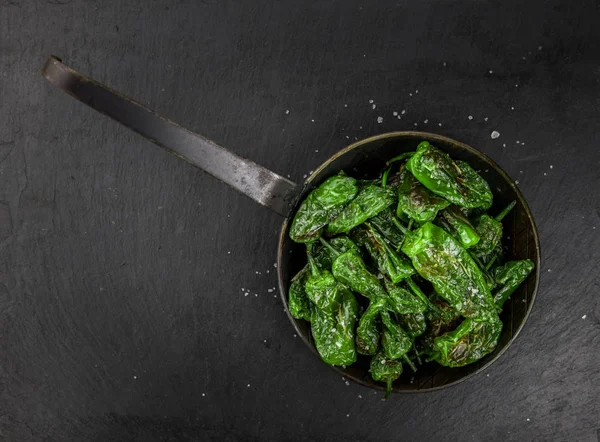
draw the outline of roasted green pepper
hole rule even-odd
[[[385,284],[389,299],[387,305],[387,309],[399,314],[421,313],[427,310],[427,304],[407,290],[400,286],[394,284],[387,280],[386,279]]]
[[[425,333],[427,326],[425,314],[421,312],[416,313],[406,314],[400,316],[399,319],[400,324],[405,331],[413,338],[423,335]]]
[[[365,355],[373,355],[378,351],[380,334],[378,326],[379,318],[379,314],[386,306],[386,301],[383,297],[370,302],[368,307],[361,317],[356,332],[356,348],[359,353]]]
[[[311,328],[315,345],[323,361],[330,365],[345,366],[355,363],[357,356],[355,345],[355,326],[358,316],[358,305],[354,296],[349,291],[345,291],[342,301],[338,306],[337,310],[332,314],[316,308],[312,310],[311,324]]]
[[[406,257],[397,253],[377,231],[371,224],[367,222],[367,241],[365,245],[367,249],[374,259],[378,264],[379,271],[384,274],[388,275],[392,282],[397,283],[416,273],[414,268]]]
[[[390,313],[386,311],[381,311],[380,316],[384,325],[381,337],[381,346],[387,359],[398,359],[402,358],[410,366],[413,371],[417,371],[412,361],[408,358],[407,354],[413,346],[413,341],[410,335],[397,323],[392,319]]]
[[[398,228],[394,222],[394,215],[390,207],[382,211],[378,214],[370,219],[370,223],[380,232],[387,241],[389,241],[393,248],[397,250],[401,247],[404,237],[402,231]]]
[[[531,260],[525,259],[527,260],[510,261],[503,265],[492,270],[492,274],[499,288],[494,295],[494,302],[500,310],[506,301],[527,277],[534,268],[534,264]]]
[[[451,367],[459,367],[477,361],[494,350],[497,344],[502,328],[502,323],[499,319],[490,321],[475,321],[471,319],[465,319],[456,330],[435,338],[432,359],[443,365]],[[516,289],[527,277],[535,265],[529,260],[509,261],[503,266],[494,269],[493,274],[500,288],[494,295],[494,301],[497,308],[501,309],[504,303]]]
[[[441,215],[448,225],[451,230],[449,233],[454,233],[455,236],[466,249],[474,246],[480,242],[480,237],[478,233],[467,217],[461,212],[457,206],[450,206],[440,213]]]
[[[332,235],[347,232],[380,212],[394,203],[395,198],[393,190],[373,185],[368,185],[360,190],[357,196],[340,212],[338,216],[329,223],[326,230],[327,234]]]
[[[379,351],[371,360],[369,371],[373,380],[386,383],[386,393],[384,399],[385,400],[389,398],[392,388],[392,382],[399,378],[403,371],[401,362],[396,360],[391,360],[385,357],[383,351]]]
[[[308,255],[310,270],[310,274],[306,282],[305,290],[308,298],[317,308],[331,314],[338,309],[344,295],[347,290],[342,284],[340,284],[328,270],[320,270],[315,262],[311,252],[309,251]]]
[[[334,256],[336,256],[332,266],[332,273],[336,279],[347,286],[354,291],[368,298],[373,301],[379,298],[388,298],[387,293],[381,285],[378,278],[368,271],[363,260],[355,251],[351,250],[341,253],[335,249],[326,241],[321,238],[323,245],[329,249]]]
[[[434,339],[434,351],[429,358],[435,361],[442,365],[450,367],[460,367],[474,362],[480,359],[495,349],[502,329],[502,323],[498,317],[490,321],[475,321],[471,319],[465,319],[456,329]]]
[[[305,286],[309,275],[308,269],[304,268],[292,279],[288,294],[288,308],[291,315],[297,319],[302,319],[310,322],[311,318],[311,303],[306,294]]]
[[[414,220],[420,223],[426,222],[434,220],[438,212],[450,205],[450,202],[434,194],[421,184],[406,168],[401,168],[400,175],[402,180],[398,190],[398,198],[397,213],[400,218],[404,214],[410,219]]]
[[[331,220],[335,218],[350,201],[354,199],[358,192],[358,187],[355,179],[342,174],[329,178],[309,194],[301,204],[294,217],[289,234],[292,240],[303,243],[315,241],[321,234],[322,230]]]
[[[516,201],[513,201],[498,215],[494,218],[486,214],[480,215],[475,221],[475,227],[481,238],[481,240],[473,249],[474,254],[479,258],[487,262],[487,257],[492,254],[500,245],[503,233],[502,219],[506,216],[515,205]]]
[[[406,167],[424,186],[434,193],[457,205],[468,208],[480,208],[487,210],[492,204],[493,195],[486,181],[466,163],[462,161],[453,161],[448,154],[434,147],[428,141],[423,141],[418,146],[416,153],[408,160]]]
[[[465,249],[449,234],[441,228],[430,223],[424,225],[408,234],[401,250],[410,257],[415,268],[420,275],[432,283],[436,292],[465,317],[490,321],[496,318],[497,314],[489,288],[481,271]]]

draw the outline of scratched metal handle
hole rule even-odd
[[[287,216],[301,187],[289,180],[249,160],[235,154],[198,134],[194,133],[167,119],[116,91],[76,71],[62,63],[57,57],[51,56],[42,68],[42,76],[55,86],[97,111],[110,117],[172,153],[196,166],[261,204],[281,215]]]

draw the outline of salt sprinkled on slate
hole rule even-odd
[[[489,74],[493,74],[493,71],[491,70],[489,70]]]
[[[402,110],[401,114],[404,115],[406,112],[406,110]]]
[[[500,135],[500,133],[496,131],[493,131],[491,134],[491,138],[493,139],[497,139]]]
[[[473,120],[473,116],[469,115],[468,118],[469,120]]]
[[[396,111],[394,111],[393,114],[393,116],[398,116],[398,112]]]
[[[424,124],[427,124],[428,123],[428,119],[425,119],[424,122]]]
[[[310,120],[313,122],[315,122],[315,120],[313,119]]]
[[[553,165],[550,165],[549,168],[552,169],[553,169]]]
[[[288,110],[286,110],[285,113],[288,114],[291,112]]]
[[[383,121],[383,117],[379,116],[378,118],[377,116],[377,121],[380,125]]]
[[[205,393],[202,393],[203,398],[205,395]]]
[[[582,317],[582,319],[586,319],[587,315],[584,314]]]
[[[438,123],[438,126],[441,127],[442,127],[442,123]]]
[[[374,103],[374,100],[370,99],[372,100],[369,100],[369,103],[372,104]]]
[[[373,104],[372,107],[373,110],[376,109],[376,104]]]

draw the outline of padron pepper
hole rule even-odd
[[[402,361],[387,359],[383,351],[379,351],[371,360],[369,371],[373,380],[384,382],[386,385],[386,392],[384,400],[388,399],[391,393],[393,381],[397,380],[403,372]]]
[[[471,319],[465,319],[456,330],[435,338],[432,359],[443,365],[451,367],[457,367],[469,364],[480,359],[495,349],[501,333],[503,325],[499,318],[489,321],[475,321]],[[508,298],[527,277],[534,267],[533,261],[528,260],[510,261],[502,266],[494,269],[493,274],[500,288],[494,295],[495,306],[500,310]]]
[[[425,333],[427,326],[425,314],[422,312],[415,312],[417,313],[404,314],[399,317],[399,322],[403,329],[413,338],[423,335]]]
[[[403,314],[420,313],[426,311],[428,307],[426,303],[401,286],[394,284],[387,280],[385,280],[385,285],[389,298],[387,305],[387,309],[399,314]]]
[[[366,221],[394,203],[395,199],[395,195],[393,190],[388,188],[384,188],[374,185],[368,185],[361,189],[358,194],[327,226],[326,233],[331,236],[341,233],[347,232]]]
[[[529,259],[523,260],[511,261],[492,270],[492,274],[499,288],[494,295],[494,302],[500,310],[506,301],[527,277],[530,274],[534,267],[534,263]]]
[[[381,346],[387,359],[398,359],[402,358],[409,365],[413,371],[416,371],[416,367],[408,357],[407,354],[413,346],[413,341],[410,335],[397,323],[393,320],[389,312],[383,310],[380,314],[382,321],[384,325],[381,337]]]
[[[341,174],[329,178],[309,194],[301,204],[294,217],[289,234],[292,240],[303,243],[315,241],[320,236],[323,229],[330,221],[336,217],[349,202],[355,198],[358,192],[357,182],[354,178]]]
[[[348,291],[346,291],[336,311],[332,314],[317,308],[312,310],[311,327],[314,342],[318,352],[324,362],[330,365],[345,366],[355,363],[357,356],[355,345],[355,327],[358,316],[358,304],[353,294]]]
[[[465,317],[489,321],[496,318],[497,314],[490,291],[482,272],[461,244],[443,229],[431,223],[427,223],[408,234],[401,250],[410,257],[415,268],[421,276],[431,282],[436,292]]]
[[[308,299],[319,309],[331,314],[338,309],[343,297],[347,290],[343,285],[336,280],[330,271],[326,270],[320,270],[315,262],[311,252],[309,251],[308,255],[310,271],[310,275],[307,279],[305,289]]]
[[[387,299],[387,294],[376,276],[369,272],[362,258],[353,250],[349,250],[343,253],[341,253],[335,249],[326,241],[321,238],[322,244],[330,250],[332,254],[336,257],[332,265],[332,273],[337,280],[344,284],[352,290],[368,298],[373,301],[379,298],[383,298]]]
[[[468,208],[480,208],[487,210],[492,204],[493,196],[488,184],[479,174],[466,163],[462,161],[453,161],[448,154],[434,147],[428,141],[423,141],[418,145],[416,153],[408,160],[406,167],[425,187],[434,193],[457,205]]]
[[[383,297],[370,302],[368,307],[361,317],[356,332],[356,348],[358,353],[365,355],[373,355],[377,352],[379,345],[380,334],[378,326],[379,318],[379,314],[386,306],[386,301]]]
[[[494,253],[495,250],[500,246],[503,233],[503,227],[501,222],[506,215],[510,212],[517,202],[513,201],[499,214],[494,218],[484,213],[475,219],[475,227],[481,238],[478,244],[473,249],[474,254],[479,258],[487,261],[486,257]]]
[[[309,276],[308,268],[303,268],[291,281],[290,287],[288,293],[288,308],[291,315],[297,319],[302,319],[310,322],[311,318],[311,312],[312,310],[311,303],[306,294],[305,286]]]
[[[480,242],[480,237],[478,232],[465,215],[460,211],[458,207],[453,205],[448,207],[443,211],[441,212],[441,216],[451,230],[449,233],[453,233],[455,236],[466,249],[474,246]]]
[[[450,202],[436,195],[421,184],[405,167],[400,170],[401,183],[398,187],[398,196],[397,215],[401,218],[404,214],[410,219],[414,220],[420,223],[433,221],[439,211],[449,206]]]
[[[404,237],[404,235],[394,222],[394,215],[391,208],[386,208],[378,214],[370,219],[370,223],[380,232],[387,241],[389,241],[393,248],[397,250],[401,247]]]
[[[416,273],[415,269],[407,258],[397,253],[377,231],[371,224],[367,222],[367,238],[365,246],[374,259],[377,261],[380,272],[387,275],[395,284]]]
[[[442,365],[450,367],[460,367],[475,362],[491,352],[495,349],[502,330],[502,323],[498,317],[489,321],[477,321],[470,319],[465,319],[456,329],[434,339],[434,350],[429,359],[435,361]]]

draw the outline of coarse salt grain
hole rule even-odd
[[[377,116],[377,121],[380,125],[383,121],[383,117],[379,116],[378,118]]]
[[[285,113],[288,114],[291,112],[288,110],[286,110]]]
[[[406,112],[406,110],[402,110],[401,114],[404,115]]]
[[[492,131],[491,136],[492,139],[497,139],[500,135],[500,133],[496,131]]]
[[[586,319],[587,315],[584,314],[582,317],[582,319]]]
[[[469,115],[468,118],[469,120],[473,120],[473,116]]]
[[[398,112],[396,111],[394,111],[393,114],[393,116],[398,116]]]

